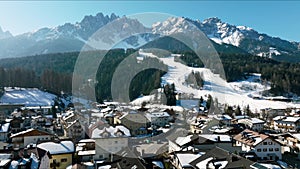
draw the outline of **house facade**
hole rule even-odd
[[[274,128],[275,130],[288,131],[295,132],[299,130],[300,128],[300,117],[284,117],[274,120]]]
[[[237,146],[241,147],[241,150],[245,152],[251,152],[256,154],[260,161],[261,160],[277,160],[282,159],[281,146],[281,144],[274,139],[264,134],[261,134],[257,132],[250,130],[247,129],[232,138],[235,140],[235,146]]]
[[[263,130],[265,122],[265,121],[262,120],[257,118],[246,118],[238,120],[238,123],[242,123],[244,124],[250,129],[254,131],[258,131],[258,132]]]
[[[64,169],[71,165],[72,165],[72,161],[74,152],[75,152],[74,143],[71,141],[62,141],[58,142],[45,142],[37,145],[37,148],[41,149],[47,152],[43,158],[45,159],[41,160],[41,166],[46,166],[50,168],[51,169]]]
[[[120,117],[116,117],[115,120],[115,124],[119,124],[123,125],[130,130],[130,132],[132,136],[143,135],[147,134],[147,129],[149,126],[149,122],[148,120],[143,113],[139,113],[134,111],[130,111],[130,112],[125,113]]]
[[[166,126],[169,123],[170,119],[170,115],[166,112],[153,112],[151,113],[146,113],[146,115],[145,115],[149,122],[150,122],[151,126],[162,127]]]
[[[12,138],[13,147],[16,148],[23,148],[30,144],[36,144],[40,141],[48,141],[53,140],[54,137],[55,136],[45,131],[43,131],[35,129],[28,129],[28,130],[17,133],[10,136],[11,140]]]
[[[118,126],[114,127],[110,126],[109,127],[105,127],[101,129],[97,128],[93,130],[91,137],[95,142],[95,147],[96,153],[94,157],[94,160],[109,160],[112,158],[112,154],[114,154],[118,152],[127,147],[128,147],[128,137],[130,137],[130,132],[126,127],[122,126]]]

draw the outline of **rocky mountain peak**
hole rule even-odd
[[[12,35],[9,31],[5,31],[5,33],[0,26],[0,39],[3,39],[12,37]]]

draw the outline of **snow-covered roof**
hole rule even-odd
[[[13,134],[10,136],[11,138],[16,137],[21,137],[30,136],[34,136],[39,135],[37,136],[46,135],[51,135],[51,134],[45,131],[43,131],[35,129],[30,129],[17,133]]]
[[[262,120],[257,118],[251,118],[252,125],[253,124],[265,123],[266,122]]]
[[[103,138],[102,134],[106,132],[110,135],[107,137],[118,137],[118,132],[120,132],[124,134],[123,136],[125,136],[130,137],[131,135],[129,130],[124,126],[119,125],[119,126],[114,127],[110,126],[109,127],[105,127],[102,129],[97,128],[93,130],[91,138],[95,139],[98,138]]]
[[[37,147],[42,149],[46,151],[49,151],[50,154],[64,154],[73,153],[75,151],[74,144],[72,141],[62,141],[58,143],[52,142],[48,142],[42,143],[37,145]]]
[[[214,117],[218,120],[232,120],[232,118],[228,115],[224,114],[226,115],[217,115]]]
[[[78,142],[80,143],[95,143],[95,140],[93,139],[83,139]]]
[[[1,124],[0,133],[4,133],[8,132],[8,131],[10,124],[11,123],[6,123],[2,125]]]
[[[97,117],[100,118],[104,117],[104,113],[91,113],[92,118],[93,117]]]
[[[101,109],[101,113],[103,113],[111,111],[111,108],[110,107],[106,107],[108,108]]]
[[[280,120],[286,117],[284,116],[277,116],[272,119],[275,121]]]
[[[240,116],[235,116],[235,119],[239,120],[240,119],[245,119],[250,117],[246,115],[238,115]]]
[[[291,134],[293,135],[293,136],[299,140],[300,140],[300,133]]]
[[[152,113],[146,113],[146,115],[145,116],[149,119],[154,118],[169,117],[171,116],[166,112],[154,112]]]
[[[97,168],[99,169],[111,169],[111,165],[104,165],[106,166],[101,166]]]
[[[282,120],[282,121],[287,122],[297,122],[300,118],[300,117],[287,117],[283,119]]]
[[[0,162],[0,167],[6,166],[11,160],[12,159],[1,159]]]
[[[268,138],[269,138],[269,136],[264,134],[259,133],[248,129],[245,129],[245,130],[237,135],[236,134],[233,138],[238,141],[244,144],[255,147],[257,145],[264,140]]]
[[[75,116],[74,112],[73,111],[69,111],[69,113],[68,111],[64,117],[63,115],[63,120],[66,121],[71,118]]]
[[[50,109],[53,107],[51,106],[26,106],[25,108],[34,110],[45,109]]]
[[[210,162],[213,158],[214,157],[210,157],[206,159],[196,164],[198,165],[195,165],[199,168],[203,168],[202,167],[207,165],[209,161]]]
[[[179,145],[180,146],[182,146],[192,141],[192,139],[193,135],[189,135],[185,137],[178,137],[175,141],[175,143]]]
[[[231,137],[229,135],[215,134],[200,134],[199,137],[202,137],[215,142],[216,141],[220,140],[222,142],[231,142]]]
[[[164,169],[164,166],[162,162],[160,161],[152,161],[152,165],[153,164],[162,169]]]
[[[199,154],[194,154],[184,153],[180,154],[182,153],[177,153],[176,155],[181,165],[181,166],[185,167],[189,167],[190,166],[191,168],[190,162],[191,162],[200,157],[202,156]]]
[[[96,154],[96,150],[88,150],[84,151],[78,151],[78,155],[80,156],[91,155],[95,155]]]
[[[11,160],[12,159],[10,159],[12,155],[10,154],[0,154],[0,167],[3,166],[7,165]]]
[[[219,134],[224,133],[225,133],[229,131],[231,129],[229,128],[218,128],[214,130],[214,133],[221,133]]]

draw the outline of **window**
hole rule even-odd
[[[275,151],[279,151],[279,148],[275,148]]]
[[[261,149],[257,149],[257,152],[261,152]]]
[[[263,152],[267,152],[267,148],[265,148],[264,147]]]
[[[263,145],[267,145],[267,142],[263,142]]]
[[[269,151],[273,151],[273,148],[269,148]]]
[[[67,160],[68,159],[65,158],[61,159],[61,162],[67,162]]]
[[[267,144],[272,145],[272,142],[270,142]]]

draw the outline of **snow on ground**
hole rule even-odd
[[[168,71],[162,78],[162,85],[168,83],[174,83],[177,91],[181,93],[191,94],[196,98],[204,97],[210,94],[214,97],[218,98],[219,103],[225,103],[231,105],[239,105],[242,107],[249,105],[251,110],[254,111],[267,108],[271,108],[278,109],[290,107],[300,107],[300,104],[289,103],[277,101],[263,100],[254,99],[252,96],[259,95],[261,91],[271,88],[267,85],[265,86],[260,83],[260,74],[254,74],[248,80],[243,81],[228,83],[218,75],[212,73],[209,69],[203,68],[192,68],[178,62],[175,62],[173,56],[169,56],[171,57],[159,58],[164,64],[168,65]],[[185,84],[185,78],[193,71],[202,73],[205,82],[202,90],[199,90],[192,88]],[[141,101],[145,101],[151,96],[145,96],[137,100]],[[153,57],[153,54],[147,54],[152,57]],[[144,52],[143,56],[147,56]]]
[[[242,94],[246,94],[249,97],[262,97],[261,94],[261,92],[271,89],[270,84],[268,83],[264,85],[262,84],[261,79],[261,74],[251,74],[251,76],[247,76],[249,77],[245,80],[234,82],[230,82],[231,87]]]
[[[19,88],[5,88],[5,91],[3,95],[0,99],[0,103],[7,104],[25,104],[25,106],[48,106],[53,105],[54,101],[53,101],[56,96],[53,94],[49,94],[51,93],[44,92],[38,89],[33,88],[29,89]]]

